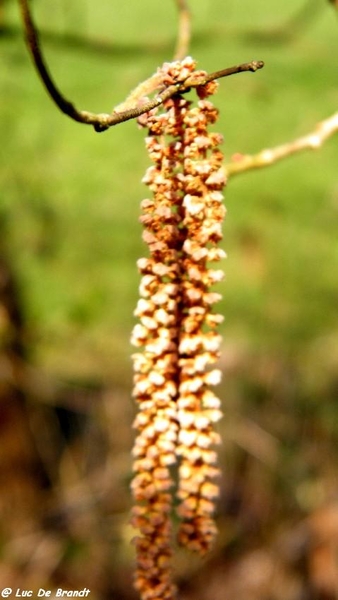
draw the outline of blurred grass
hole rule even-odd
[[[144,150],[143,136],[133,121],[98,135],[91,128],[72,122],[56,110],[37,79],[23,43],[15,4],[8,6],[6,25],[11,33],[0,35],[0,135],[1,139],[0,214],[5,224],[6,242],[20,280],[28,324],[29,339],[36,364],[61,377],[99,377],[130,386],[129,338],[139,279],[134,262],[145,253],[138,218],[140,201],[148,192],[140,182],[149,161]],[[243,174],[230,182],[226,195],[228,211],[223,245],[229,256],[226,264],[227,280],[220,290],[225,294],[220,308],[226,317],[223,332],[228,348],[242,343],[250,352],[293,358],[303,376],[305,389],[308,381],[325,381],[333,376],[337,361],[332,358],[332,347],[337,348],[338,262],[337,219],[338,214],[337,139],[333,137],[320,151],[297,156],[261,172]],[[225,136],[224,151],[228,158],[235,152],[254,152],[307,133],[319,121],[337,110],[338,92],[335,59],[338,47],[337,18],[327,2],[309,26],[287,43],[277,36],[273,27],[281,27],[302,6],[302,2],[252,1],[192,0],[194,36],[191,51],[202,69],[215,70],[254,58],[266,61],[265,69],[255,74],[243,74],[222,81],[215,101],[221,112],[218,129]],[[64,4],[41,2],[34,3],[34,13],[42,33],[43,47],[51,69],[64,94],[79,107],[104,113],[123,100],[130,90],[173,54],[176,18],[173,2],[131,1],[112,4],[106,0],[92,4],[75,0],[69,8]],[[91,45],[91,38],[101,43]]]

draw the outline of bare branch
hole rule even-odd
[[[271,149],[265,149],[254,155],[235,154],[232,161],[225,166],[226,174],[230,177],[245,171],[267,167],[285,158],[294,154],[308,149],[315,150],[319,148],[331,136],[338,131],[338,112],[317,124],[313,132],[289,142]]]
[[[165,87],[159,71],[134,89],[126,100],[119,105],[110,113],[101,113],[97,114],[78,109],[61,94],[54,82],[47,67],[41,51],[37,32],[28,5],[28,0],[19,0],[25,31],[27,45],[38,73],[47,91],[55,103],[62,112],[77,122],[92,125],[97,132],[103,131],[114,125],[136,118],[163,104],[163,102],[176,94],[188,92],[191,87],[198,87],[218,78],[245,71],[255,71],[263,66],[263,61],[254,61],[209,74],[199,71],[189,76],[184,80]],[[186,6],[184,0],[177,0],[180,6],[186,11]],[[159,91],[151,100],[147,99],[148,94]]]
[[[185,87],[197,87],[205,84],[217,79],[229,76],[235,74],[249,71],[254,72],[264,67],[264,61],[254,61],[253,61],[235,66],[231,67],[208,74],[199,72],[194,73],[187,78],[184,82]]]
[[[182,60],[188,54],[191,37],[191,16],[186,0],[175,0],[178,10],[178,16],[179,20],[178,27],[178,33],[177,38],[176,47],[174,55],[174,60]]]
[[[19,0],[22,17],[25,28],[26,42],[33,59],[37,71],[43,82],[49,94],[61,111],[76,121],[93,125],[97,124],[98,116],[92,113],[85,111],[78,111],[73,104],[63,97],[54,83],[45,64],[40,48],[38,34],[35,28],[29,9],[27,0]]]

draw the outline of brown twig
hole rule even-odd
[[[243,63],[239,65],[231,67],[208,74],[202,73],[197,72],[188,77],[184,82],[185,87],[197,87],[203,85],[213,80],[229,76],[237,73],[250,71],[254,72],[264,67],[264,61],[256,61],[254,60],[247,63]]]
[[[313,132],[289,142],[270,149],[265,149],[253,155],[235,154],[230,163],[226,164],[225,168],[228,178],[245,171],[262,168],[274,164],[282,159],[307,149],[314,150],[318,149],[330,137],[338,131],[338,112],[317,124]]]
[[[175,0],[176,4],[177,4],[179,21],[178,24],[178,32],[175,51],[174,56],[174,60],[182,60],[188,53],[191,37],[191,16],[186,0]]]
[[[62,112],[77,122],[92,125],[97,132],[103,131],[115,125],[137,117],[161,105],[166,100],[178,93],[185,93],[192,87],[198,87],[218,78],[245,71],[255,71],[265,64],[261,61],[254,61],[209,74],[197,73],[180,82],[164,87],[160,74],[156,73],[137,87],[124,102],[117,106],[110,114],[106,113],[95,114],[88,111],[79,110],[61,94],[54,82],[47,67],[40,48],[38,34],[30,12],[27,0],[19,0],[25,31],[27,45],[38,73],[47,91],[55,103]],[[148,94],[159,91],[151,100],[144,100]],[[184,9],[185,6],[184,0],[177,0]]]

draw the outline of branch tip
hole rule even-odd
[[[251,69],[249,69],[253,72],[260,69],[264,67],[264,61],[252,61],[251,65]]]

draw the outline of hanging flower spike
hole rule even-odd
[[[143,181],[148,185],[154,198],[143,200],[141,221],[144,227],[143,239],[148,245],[150,257],[138,260],[138,267],[142,276],[139,301],[135,313],[140,322],[133,328],[132,343],[136,346],[143,347],[143,352],[134,354],[134,395],[140,407],[134,425],[139,431],[133,452],[135,458],[134,467],[136,474],[132,484],[132,489],[137,505],[133,510],[132,524],[139,530],[141,536],[135,539],[137,560],[135,586],[144,600],[148,598],[167,599],[176,596],[169,567],[173,543],[171,521],[172,498],[168,491],[173,485],[169,469],[176,461],[176,452],[178,428],[177,418],[179,325],[180,321],[180,254],[184,239],[181,223],[180,207],[182,202],[181,182],[175,174],[181,171],[183,151],[182,140],[184,127],[179,105],[183,101],[177,97],[171,104],[172,110],[158,115],[154,111],[141,120],[141,124],[148,127],[149,135],[146,139],[146,146],[154,165],[148,169]],[[164,65],[168,79],[174,77],[169,65]],[[181,63],[174,63],[174,69],[179,73]],[[169,143],[166,137],[170,131],[171,139]],[[192,71],[194,66],[191,60]]]
[[[140,409],[133,425],[138,431],[133,451],[135,476],[131,487],[137,504],[133,510],[132,522],[141,534],[135,539],[137,559],[135,585],[143,599],[169,600],[175,596],[170,564],[173,544],[171,520],[172,500],[170,490],[174,484],[170,469],[180,456],[178,496],[180,500],[179,512],[182,522],[179,534],[179,543],[203,553],[209,548],[215,529],[211,516],[218,487],[212,481],[219,472],[215,466],[216,456],[212,446],[219,441],[211,425],[220,418],[219,401],[208,388],[219,380],[219,370],[207,370],[218,358],[220,339],[214,328],[222,320],[220,315],[212,314],[212,306],[220,297],[209,288],[222,277],[222,272],[208,267],[208,263],[222,258],[225,254],[216,246],[221,237],[221,224],[225,211],[221,202],[224,177],[221,167],[222,156],[218,148],[222,136],[207,132],[208,125],[216,120],[217,112],[208,101],[201,99],[195,109],[184,97],[178,95],[165,102],[164,113],[150,112],[140,123],[150,131],[145,143],[153,163],[143,179],[154,196],[142,202],[143,239],[148,244],[150,257],[138,260],[138,267],[142,276],[139,301],[135,313],[139,320],[132,333],[132,343],[143,350],[134,355],[134,395]],[[190,57],[181,62],[166,63],[160,71],[168,85],[186,78],[195,69],[195,63]],[[217,84],[209,83],[197,91],[202,99],[215,91]]]
[[[219,436],[213,429],[215,423],[221,418],[220,401],[209,388],[220,383],[221,373],[218,369],[208,370],[209,366],[216,362],[219,357],[221,337],[214,329],[223,319],[221,315],[212,313],[212,307],[222,296],[210,291],[211,286],[223,279],[223,270],[209,268],[209,263],[220,260],[226,254],[217,246],[222,237],[222,224],[225,214],[222,191],[225,183],[225,177],[222,167],[223,156],[218,147],[223,138],[217,133],[208,133],[209,126],[217,120],[217,112],[209,101],[201,99],[196,107],[189,110],[184,118],[185,128],[182,183],[185,194],[183,198],[184,215],[183,224],[186,234],[182,255],[183,275],[181,284],[183,311],[180,327],[179,361],[180,381],[178,401],[179,442],[177,453],[180,457],[178,497],[181,502],[178,508],[178,513],[182,521],[178,534],[179,543],[203,555],[210,547],[217,531],[212,516],[219,488],[213,481],[220,473],[215,465],[217,457],[213,446],[219,443]],[[214,82],[197,90],[202,99],[216,91],[218,84]]]

